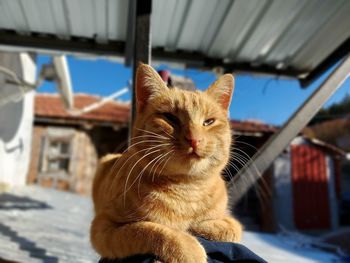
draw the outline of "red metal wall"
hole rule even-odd
[[[325,154],[322,150],[308,145],[291,145],[292,152],[291,156],[292,166],[293,200],[294,222],[296,227],[300,229],[324,229],[330,227],[330,213],[328,189],[328,184]]]

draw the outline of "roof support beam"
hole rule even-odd
[[[130,67],[132,64],[133,53],[134,49],[134,44],[133,46],[135,35],[135,26],[136,6],[136,0],[129,0],[128,11],[127,36],[126,34],[125,56],[125,66]]]
[[[307,87],[311,84],[319,77],[331,67],[338,62],[344,57],[344,54],[349,54],[350,52],[350,37],[346,40],[336,49],[325,59],[303,79],[300,80],[300,83],[303,88]]]
[[[4,46],[17,47],[20,52],[23,49],[27,51],[39,51],[52,54],[60,54],[63,52],[75,54],[91,54],[95,55],[125,57],[125,64],[129,67],[132,63],[133,59],[135,24],[135,16],[136,12],[135,7],[132,3],[138,0],[133,0],[129,2],[129,12],[128,21],[133,19],[134,23],[128,22],[126,42],[109,40],[107,43],[99,43],[94,39],[90,39],[78,37],[73,37],[69,39],[60,39],[53,35],[44,35],[33,32],[29,35],[19,35],[13,31],[0,30],[0,45]],[[348,39],[318,66],[314,69],[305,77],[308,72],[307,70],[301,70],[289,67],[279,69],[272,65],[264,64],[255,65],[248,62],[231,62],[227,63],[222,59],[211,58],[199,52],[191,52],[182,50],[172,51],[168,51],[163,48],[152,48],[152,58],[161,61],[169,61],[182,63],[187,67],[211,70],[214,67],[222,67],[225,72],[243,72],[255,74],[278,75],[276,76],[291,78],[299,78],[302,87],[306,87],[310,84],[332,66],[350,52],[350,39]]]
[[[226,63],[223,59],[219,59],[211,58],[199,52],[192,52],[181,50],[177,50],[176,52],[168,51],[163,48],[154,48],[152,51],[152,58],[156,60],[162,61],[182,63],[187,67],[194,68],[210,70],[215,67],[222,67],[226,73],[239,72],[245,72],[254,74],[271,75],[275,75],[288,78],[295,78],[298,76],[306,73],[290,67],[281,69],[276,68],[275,66],[264,64],[254,65],[248,62],[230,62]]]
[[[307,124],[324,104],[350,75],[350,56],[348,56],[327,78],[320,86],[303,104],[290,118],[278,132],[269,139],[266,143],[241,170],[234,178],[231,182],[231,190],[235,191],[232,195],[234,203],[237,203],[243,196],[256,182],[260,177],[260,176],[273,162],[278,156],[289,144]],[[246,179],[250,177],[250,181]]]
[[[129,0],[129,7],[127,35],[126,41],[118,41],[110,40],[106,43],[99,43],[93,38],[72,37],[69,39],[61,39],[54,35],[31,32],[30,35],[20,35],[13,31],[5,30],[0,30],[0,46],[8,46],[12,49],[17,47],[19,51],[26,51],[41,52],[53,54],[60,54],[63,52],[74,54],[91,54],[95,55],[125,57],[125,63],[128,67],[132,64],[133,58],[136,8],[135,4],[138,0]],[[211,58],[199,52],[191,52],[182,50],[172,51],[168,51],[163,48],[153,48],[152,51],[154,59],[162,61],[171,61],[181,63],[188,67],[203,69],[211,69],[214,67],[222,67],[225,72],[243,72],[257,74],[275,75],[290,78],[298,78],[302,87],[307,87],[333,65],[340,61],[343,57],[350,53],[350,37],[335,50],[315,68],[309,72],[307,69],[303,70],[290,67],[278,69],[274,65],[262,64],[255,65],[248,62],[226,62],[222,59]],[[142,2],[141,6],[147,6],[147,3]]]
[[[119,41],[109,41],[108,44],[97,43],[94,39],[86,39],[75,37],[70,38],[69,40],[64,39],[60,39],[55,36],[49,35],[45,35],[33,33],[29,36],[25,35],[19,35],[14,32],[6,31],[0,31],[0,45],[8,46],[13,47],[24,48],[28,51],[37,51],[39,49],[43,52],[54,52],[60,53],[64,52],[73,53],[90,53],[98,55],[124,56],[125,42]]]
[[[133,124],[135,119],[136,111],[135,86],[136,74],[138,63],[142,62],[146,64],[150,64],[151,60],[151,18],[152,4],[152,0],[135,0],[135,8],[134,25],[133,60],[133,71],[132,94],[132,110],[130,126],[129,133],[129,140],[131,137],[131,132]]]
[[[38,49],[43,52],[54,54],[54,53],[61,54],[62,52],[82,54],[89,54],[107,56],[117,56],[121,57],[125,55],[125,65],[130,66],[133,62],[135,23],[135,18],[130,10],[128,19],[131,20],[133,17],[133,23],[128,24],[126,42],[122,41],[109,41],[106,43],[98,43],[93,39],[86,39],[75,37],[68,40],[60,39],[51,35],[45,35],[33,33],[30,35],[19,35],[14,32],[6,31],[0,31],[0,45],[15,47],[22,48],[28,51],[37,51]],[[225,72],[244,72],[260,74],[276,75],[289,78],[293,78],[306,73],[293,68],[279,69],[270,65],[252,65],[251,63],[237,62],[226,63],[221,59],[210,58],[199,52],[190,52],[182,50],[177,50],[176,52],[168,51],[162,48],[152,48],[152,58],[161,61],[168,61],[182,63],[187,67],[210,70],[214,67],[222,67]],[[133,0],[129,2],[129,6],[136,16],[136,6],[130,3],[138,1]],[[142,2],[142,5],[147,4]]]

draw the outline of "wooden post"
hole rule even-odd
[[[136,70],[139,62],[150,64],[151,60],[151,20],[152,0],[135,0],[134,5],[135,12],[134,19],[134,26],[130,26],[134,30],[133,39],[133,71],[132,94],[131,119],[129,129],[129,143],[130,145],[131,133],[132,129],[135,118],[136,111],[135,88],[135,84]]]

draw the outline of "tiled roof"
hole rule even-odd
[[[275,133],[278,129],[277,127],[260,122],[256,121],[243,121],[231,120],[231,127],[234,131],[238,132],[255,133]]]
[[[129,121],[130,109],[130,105],[113,101],[111,101],[96,109],[78,116],[70,115],[65,109],[61,99],[58,94],[36,94],[35,99],[35,117],[39,117],[59,119],[82,120],[86,120],[100,122],[125,123]],[[81,109],[91,104],[99,101],[101,97],[85,94],[76,94],[74,97],[74,107],[77,109]]]
[[[79,116],[75,116],[70,114],[66,111],[58,94],[37,94],[35,98],[35,116],[38,117],[53,118],[57,119],[86,120],[117,123],[126,123],[129,121],[130,109],[130,105],[113,101],[109,102],[97,109],[81,115]],[[231,120],[231,126],[234,131],[252,133],[273,133],[278,130],[276,127],[256,121],[243,121]],[[98,101],[101,99],[100,97],[86,94],[76,94],[74,97],[74,102],[75,108],[80,109]]]

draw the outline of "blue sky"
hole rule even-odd
[[[230,118],[239,120],[250,119],[262,121],[269,124],[280,125],[284,123],[288,118],[317,87],[326,76],[327,72],[321,79],[317,81],[311,86],[306,89],[302,89],[297,80],[292,80],[273,78],[264,76],[240,75],[235,76],[236,81],[235,90],[230,109]],[[74,93],[82,93],[96,94],[102,96],[106,96],[127,85],[131,78],[131,69],[124,66],[123,64],[101,59],[84,59],[72,57],[68,57],[68,64],[71,76]],[[200,71],[192,69],[173,69],[161,64],[160,68],[171,70],[174,74],[186,76],[193,80],[197,88],[202,89],[206,89],[215,79],[214,73]],[[335,102],[339,102],[347,93],[350,93],[350,80],[348,80],[342,86],[325,105],[326,107]],[[54,83],[45,82],[38,90],[40,92],[56,92]],[[38,61],[39,66],[50,61],[50,57],[46,56],[39,56]],[[129,100],[131,95],[127,94],[119,98],[122,100]]]

